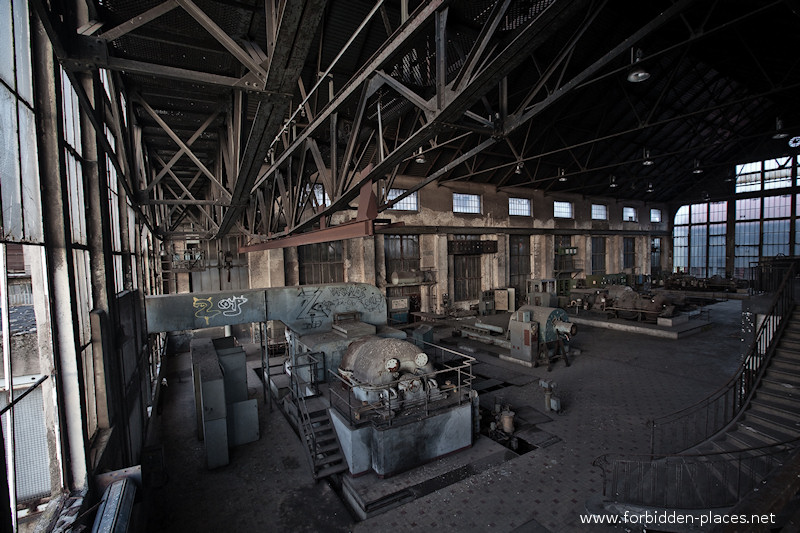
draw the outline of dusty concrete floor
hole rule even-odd
[[[326,482],[314,483],[299,440],[276,407],[271,413],[262,398],[260,382],[254,371],[247,373],[251,396],[259,399],[260,440],[231,450],[231,465],[212,471],[205,469],[203,444],[196,437],[189,357],[186,353],[169,356],[165,364],[168,383],[161,415],[157,421],[169,476],[169,483],[148,493],[148,531],[266,531],[273,532],[402,531],[582,531],[588,528],[580,523],[586,500],[602,491],[602,471],[591,462],[604,453],[640,453],[649,451],[648,420],[688,406],[710,394],[734,373],[740,350],[741,302],[731,301],[711,305],[711,328],[680,340],[657,339],[599,328],[582,327],[572,345],[581,349],[568,368],[558,361],[550,373],[542,368],[531,369],[500,360],[492,351],[473,341],[455,340],[474,349],[476,376],[502,381],[504,386],[481,395],[481,405],[491,406],[496,399],[534,417],[547,445],[488,469],[363,522],[356,522]],[[554,379],[563,405],[562,414],[544,413],[544,397],[538,378]],[[437,336],[449,336],[449,328],[437,328]],[[258,360],[254,348],[250,347],[248,361]]]

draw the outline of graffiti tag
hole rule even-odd
[[[193,307],[199,310],[195,312],[194,316],[205,320],[206,325],[209,325],[209,320],[219,314],[221,311],[213,308],[213,304],[212,297],[202,298],[193,297]]]
[[[238,316],[242,314],[242,305],[249,300],[244,295],[238,296],[235,295],[228,298],[222,299],[217,303],[217,307],[223,311],[223,315],[229,317]]]

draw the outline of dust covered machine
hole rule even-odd
[[[546,364],[548,371],[552,369],[552,364],[559,359],[563,358],[566,366],[570,365],[568,355],[570,338],[577,333],[577,326],[569,322],[569,318],[565,310],[559,308],[525,305],[511,315],[508,326],[509,338],[511,346],[509,356],[501,356],[501,358],[526,365],[535,367],[541,364]]]
[[[460,353],[437,347],[427,347],[425,351],[411,342],[394,338],[376,338],[371,336],[354,340],[347,349],[338,368],[339,384],[331,383],[331,417],[352,474],[356,475],[372,470],[379,476],[386,476],[413,468],[439,457],[471,446],[478,407],[477,393],[471,390],[471,358]]]

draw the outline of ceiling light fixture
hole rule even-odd
[[[619,185],[617,185],[615,176],[612,175],[610,178],[610,182],[609,187],[611,188],[615,188]]]
[[[514,173],[520,175],[518,174],[522,174],[523,165],[522,161],[518,161],[515,168]]]
[[[778,140],[783,139],[789,136],[784,130],[783,123],[780,117],[776,117],[776,121],[775,132],[772,136],[773,139]]]
[[[559,178],[558,178],[560,182],[565,182],[567,181],[567,177],[565,176],[564,169],[560,168],[559,169]]]
[[[637,83],[645,81],[650,78],[650,73],[645,70],[642,66],[637,64],[642,60],[643,53],[640,48],[631,48],[631,60],[632,68],[628,71],[627,80],[632,83]]]
[[[419,164],[425,164],[427,161],[425,156],[423,152],[423,148],[419,146],[419,149],[415,159],[415,162]]]
[[[654,162],[650,157],[650,151],[645,148],[643,150],[643,159],[642,164],[645,166],[650,166],[654,164]]]
[[[693,174],[699,174],[703,173],[703,169],[700,166],[699,162],[696,158],[694,161],[694,167],[692,171]]]
[[[648,186],[646,190],[647,193],[652,193],[654,192],[654,188],[652,182],[650,182],[649,184],[648,182]]]

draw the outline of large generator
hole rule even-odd
[[[559,308],[525,305],[512,314],[509,321],[508,329],[511,346],[509,357],[501,356],[502,358],[529,366],[535,367],[541,364],[546,364],[549,371],[556,360],[563,358],[566,366],[570,365],[568,355],[570,338],[577,333],[577,326],[569,322],[569,318],[565,310]]]
[[[471,446],[478,399],[470,387],[472,359],[455,352],[428,354],[410,342],[392,338],[363,337],[350,343],[338,368],[342,386],[332,386],[331,417],[351,473],[357,475],[371,470],[383,477],[415,467],[447,454]],[[434,358],[448,360],[446,365],[434,364]]]

